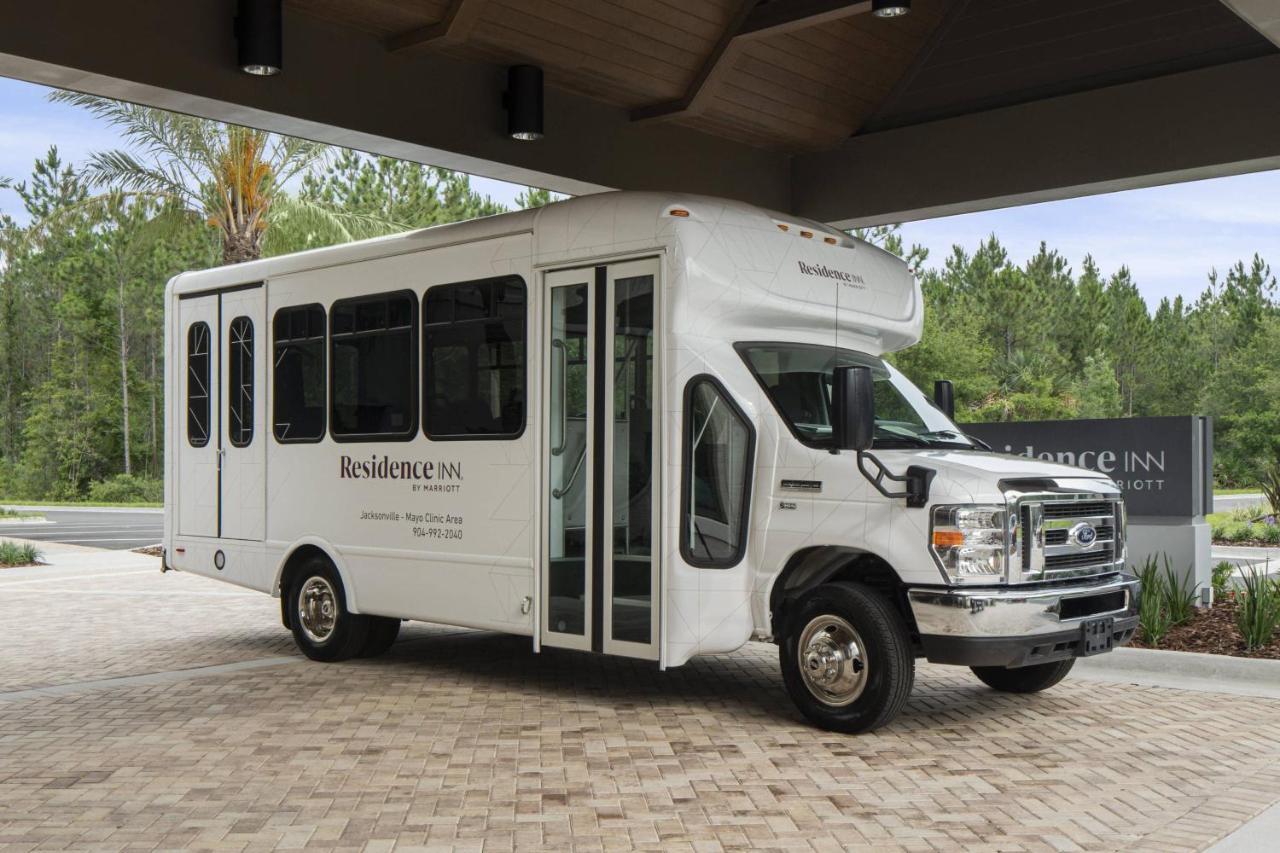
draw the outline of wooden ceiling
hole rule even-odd
[[[1216,0],[915,0],[908,16],[886,19],[871,16],[868,0],[388,0],[286,0],[291,10],[378,38],[393,52],[437,51],[461,58],[495,64],[531,63],[543,67],[547,84],[631,111],[633,121],[669,121],[758,147],[795,153],[833,148],[851,135],[1257,55],[1276,49]]]

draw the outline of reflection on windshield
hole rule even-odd
[[[881,359],[855,351],[797,344],[739,344],[738,349],[782,416],[802,441],[819,446],[830,441],[832,431],[830,418],[832,377],[835,366],[865,366],[871,368],[874,380],[875,410],[875,447],[929,447],[974,448],[975,444],[966,436],[917,388],[898,371]]]

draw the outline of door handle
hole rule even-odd
[[[558,456],[564,453],[567,441],[567,348],[564,341],[554,338],[551,343],[553,353],[559,357],[560,371],[560,382],[561,398],[559,402],[560,410],[560,416],[559,420],[560,430],[559,443],[550,448],[551,455]]]

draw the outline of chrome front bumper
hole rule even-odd
[[[1104,578],[1052,586],[984,588],[908,589],[908,597],[926,657],[931,661],[976,666],[1020,666],[1076,656],[1081,653],[1080,641],[1082,626],[1087,620],[1113,619],[1115,646],[1129,641],[1137,627],[1140,583],[1134,575],[1116,574]]]

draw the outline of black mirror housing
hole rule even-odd
[[[954,420],[955,404],[953,383],[948,380],[937,380],[934,385],[934,402],[938,409],[950,419]]]
[[[874,389],[871,368],[864,366],[839,366],[834,369],[832,395],[832,432],[834,449],[864,451],[871,447],[874,436]]]

